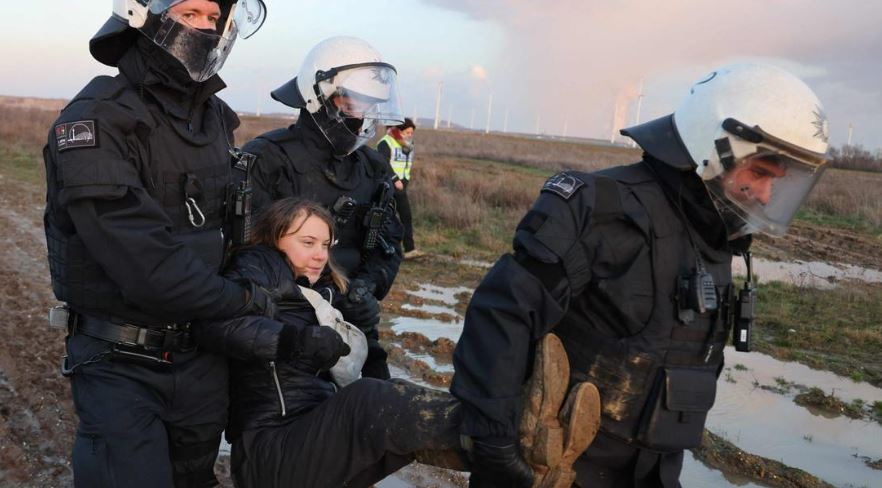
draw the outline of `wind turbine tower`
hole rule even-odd
[[[436,99],[434,123],[433,128],[437,130],[439,126],[440,116],[440,111],[441,99],[442,95],[443,81],[439,81],[438,84]]]

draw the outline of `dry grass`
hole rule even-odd
[[[290,119],[273,117],[259,117],[248,115],[239,115],[241,125],[234,132],[236,144],[240,147],[257,136],[275,129],[286,127],[292,124],[294,120]]]
[[[57,111],[44,110],[39,108],[0,105],[0,139],[3,143],[21,147],[28,150],[38,152],[46,143],[50,127],[58,115]]]
[[[418,245],[433,248],[444,253],[492,258],[507,250],[516,224],[537,196],[542,183],[548,175],[534,171],[486,161],[426,156],[413,173],[413,182],[408,191],[414,211],[415,232]]]
[[[419,154],[489,160],[523,165],[555,172],[567,169],[575,169],[587,171],[636,161],[640,156],[639,150],[614,146],[569,142],[494,134],[485,134],[477,132],[418,129],[416,137]]]
[[[882,174],[859,171],[830,169],[821,179],[812,192],[804,208],[815,218],[828,225],[836,224],[831,220],[837,220],[846,227],[868,231],[878,235],[882,229],[882,200],[879,196],[879,189],[882,185]]]

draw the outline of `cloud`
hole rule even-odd
[[[646,79],[645,118],[670,112],[691,83],[715,66],[736,60],[759,58],[777,64],[803,77],[818,93],[830,114],[834,139],[845,137],[846,118],[859,118],[879,131],[872,144],[882,146],[882,116],[879,105],[864,105],[862,113],[845,112],[846,107],[859,107],[850,96],[872,101],[880,99],[882,43],[878,22],[882,17],[882,3],[851,0],[832,2],[821,0],[743,0],[739,2],[707,2],[696,0],[589,2],[574,0],[539,2],[532,0],[425,0],[433,4],[502,26],[506,36],[506,51],[511,53],[492,67],[500,97],[522,101],[524,112],[541,113],[544,120],[569,120],[571,131],[606,138],[612,125],[613,113],[622,92]]]

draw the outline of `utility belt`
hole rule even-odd
[[[171,323],[148,327],[125,323],[115,323],[70,311],[66,306],[50,308],[50,326],[66,328],[70,336],[83,335],[104,341],[112,344],[111,350],[102,353],[100,358],[93,358],[85,362],[107,359],[121,360],[151,365],[170,365],[173,361],[173,353],[182,353],[195,351],[196,346],[191,334],[189,323],[181,324]],[[69,366],[66,355],[62,365],[62,374],[67,376],[84,363]]]
[[[71,335],[81,334],[109,342],[131,347],[138,347],[149,350],[160,350],[164,352],[189,352],[195,349],[195,343],[190,335],[189,324],[167,324],[162,329],[142,327],[126,323],[117,324],[78,314],[71,314],[74,323],[71,329]]]

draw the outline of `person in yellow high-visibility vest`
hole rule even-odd
[[[419,257],[424,254],[415,248],[413,236],[412,213],[406,189],[411,178],[411,171],[414,155],[414,146],[412,140],[415,128],[414,122],[408,117],[403,123],[389,128],[386,135],[381,139],[377,146],[377,150],[388,160],[395,175],[395,184],[396,191],[394,196],[401,222],[404,228],[404,237],[402,243],[406,259]]]

